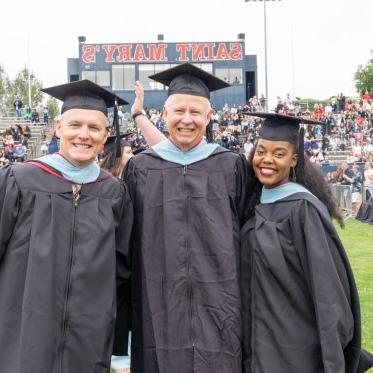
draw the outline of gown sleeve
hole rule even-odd
[[[20,196],[19,191],[11,166],[0,167],[0,263],[5,254],[10,239],[13,233],[20,205]]]
[[[247,168],[247,162],[246,158],[242,155],[240,155],[236,163],[236,167],[235,174],[236,180],[235,203],[238,215],[240,222],[241,227],[246,220],[246,198],[248,181]]]
[[[134,193],[136,185],[135,168],[134,162],[131,158],[127,163],[127,164],[123,171],[122,176],[122,180],[126,183],[129,193],[129,194],[133,201],[135,200],[134,197]]]
[[[117,314],[115,328],[114,339],[113,354],[119,356],[128,355],[128,348],[129,332],[131,329],[131,299],[130,295],[131,255],[131,238],[134,218],[133,207],[131,199],[126,183],[122,181],[123,194],[122,207],[122,214],[117,234],[118,239],[117,244],[117,302]]]
[[[311,203],[305,201],[293,211],[291,222],[294,236],[294,243],[297,248],[307,284],[313,301],[318,333],[323,366],[323,372],[328,373],[346,373],[345,351],[351,342],[359,344],[360,341],[354,341],[354,322],[353,305],[354,299],[357,295],[349,265],[344,249],[339,240],[335,240],[333,229],[328,221],[329,229],[318,211]],[[352,346],[356,351],[359,346]]]

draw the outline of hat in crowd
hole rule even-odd
[[[204,97],[210,100],[210,92],[231,86],[228,83],[205,71],[206,70],[201,69],[190,63],[184,63],[150,76],[148,77],[155,81],[163,84],[169,87],[168,92],[168,96],[175,94],[185,94]]]
[[[116,148],[116,135],[114,135],[108,137],[106,142],[104,145],[104,153],[106,154],[114,152],[114,151]],[[125,134],[121,133],[120,136],[120,144],[121,148],[125,147],[126,146],[131,146],[131,145],[127,140],[126,142],[126,138],[137,132],[133,131],[135,132],[130,132]]]
[[[61,112],[61,114],[71,109],[77,109],[96,110],[102,112],[106,117],[108,113],[107,109],[114,107],[114,113],[113,126],[115,126],[116,136],[116,156],[121,157],[120,132],[117,105],[125,105],[129,104],[125,100],[89,80],[81,80],[65,84],[42,89],[41,91],[50,95],[51,96],[63,101]]]

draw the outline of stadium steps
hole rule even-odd
[[[23,129],[27,124],[31,131],[31,136],[28,142],[28,158],[36,158],[40,156],[41,152],[40,147],[43,140],[46,127],[43,125],[38,125],[40,124],[35,125],[29,121],[22,119],[17,119],[14,117],[0,117],[0,133],[4,133],[7,128],[16,124],[21,126]]]
[[[344,151],[340,151],[342,150],[336,151],[330,151],[327,156],[327,160],[328,160],[330,164],[338,165],[349,160],[349,159],[352,155],[352,151],[351,149],[347,149]]]

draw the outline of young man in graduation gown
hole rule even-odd
[[[116,267],[122,282],[128,278],[128,249],[133,217],[132,205],[125,184],[97,166],[94,162],[108,135],[107,107],[114,106],[116,96],[89,81],[80,81],[43,90],[57,98],[63,100],[62,115],[56,126],[56,132],[60,139],[60,153],[49,155],[27,163],[0,168],[0,372],[18,373],[109,373],[116,308],[115,303]],[[126,103],[117,98],[119,104]]]
[[[243,205],[246,189],[244,158],[217,145],[205,141],[204,136],[211,117],[210,92],[227,86],[227,84],[193,65],[184,64],[150,77],[168,86],[168,96],[163,113],[170,135],[168,139],[132,158],[124,171],[124,179],[127,183],[136,213],[132,257],[132,350],[131,373],[241,373],[241,347],[240,296],[238,276],[239,230],[243,215]],[[141,110],[132,114],[136,121],[148,121]]]

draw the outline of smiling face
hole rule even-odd
[[[186,151],[191,149],[198,144],[203,137],[207,126],[210,120],[212,112],[209,101],[203,97],[184,94],[173,94],[167,99],[163,113],[164,118],[167,124],[170,136],[170,140],[181,150]]]
[[[92,163],[96,158],[107,138],[108,134],[107,128],[108,122],[106,116],[101,112],[96,110],[76,109],[70,109],[64,113],[56,125],[56,133],[60,140],[60,151],[69,162],[75,166],[81,168],[85,167]]]
[[[272,141],[260,139],[257,144],[252,163],[255,174],[261,183],[267,188],[273,188],[289,181],[289,176],[291,167],[295,167],[297,160],[297,154],[294,153],[294,145],[284,141]]]

